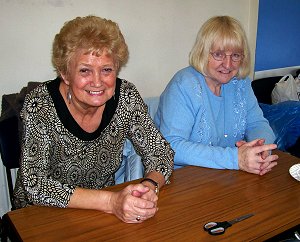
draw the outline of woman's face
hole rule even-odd
[[[237,75],[242,60],[238,61],[233,61],[232,59],[236,60],[236,57],[242,54],[241,52],[233,50],[220,50],[219,48],[215,48],[210,52],[209,56],[206,71],[207,76],[206,77],[207,81],[214,83],[215,85],[219,85],[228,83],[233,77]]]
[[[70,62],[69,69],[69,73],[67,76],[63,76],[64,81],[69,86],[72,97],[72,101],[77,107],[85,109],[102,106],[114,95],[115,89],[117,72],[115,64],[112,56],[107,53],[107,51],[103,51],[100,56],[94,55],[92,53],[86,54],[82,51],[78,51],[80,52],[75,53],[74,58]]]

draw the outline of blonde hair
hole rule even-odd
[[[196,41],[192,49],[189,57],[189,61],[190,65],[200,72],[205,75],[209,57],[210,52],[214,47],[218,47],[222,50],[226,50],[229,49],[241,51],[244,57],[241,62],[237,76],[238,79],[244,78],[249,75],[250,69],[250,53],[247,38],[245,32],[242,27],[239,21],[231,17],[227,16],[217,16],[211,18],[204,23],[200,29],[197,36]]]
[[[121,67],[125,65],[128,59],[129,54],[127,45],[117,23],[110,20],[90,15],[85,17],[78,17],[70,21],[66,22],[54,39],[52,50],[52,63],[58,75],[67,73],[69,64],[76,51],[81,50],[87,51],[84,53],[92,53],[100,56],[104,49],[108,51],[108,53],[112,55],[117,69],[119,71]]]

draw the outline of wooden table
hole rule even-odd
[[[278,165],[269,173],[263,176],[255,175],[240,171],[207,169],[191,166],[176,170],[172,175],[171,184],[161,189],[159,201],[159,210],[155,217],[140,224],[125,224],[112,215],[97,211],[76,209],[65,209],[34,206],[9,212],[6,216],[7,222],[19,238],[25,241],[177,241],[263,241],[300,224],[300,182],[290,176],[289,169],[293,164],[300,163],[300,159],[279,151],[275,151],[280,157]],[[254,216],[230,227],[225,234],[218,236],[211,236],[202,229],[205,222],[212,221],[218,221],[229,220],[253,212]],[[111,190],[121,189],[122,184],[111,188]]]

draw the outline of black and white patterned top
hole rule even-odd
[[[114,175],[121,163],[123,146],[126,138],[131,140],[137,152],[142,158],[146,173],[152,171],[157,171],[163,174],[167,182],[173,170],[173,161],[174,153],[167,142],[156,128],[151,118],[148,114],[146,106],[136,88],[133,84],[125,80],[117,79],[115,97],[107,101],[100,126],[94,133],[88,133],[81,129],[69,112],[58,89],[60,80],[59,78],[41,84],[26,96],[21,115],[24,126],[22,142],[21,163],[16,182],[14,194],[16,207],[18,208],[33,204],[62,207],[67,207],[70,198],[76,187],[99,189],[115,184]]]

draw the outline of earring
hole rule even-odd
[[[71,94],[70,89],[68,89],[67,94],[67,99],[69,104],[71,104],[72,95]]]

